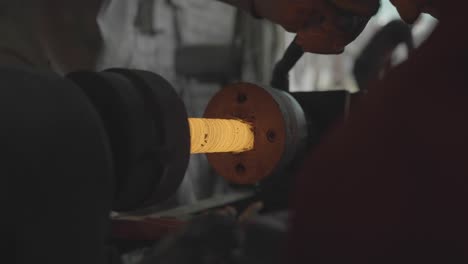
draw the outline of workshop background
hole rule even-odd
[[[136,1],[120,0],[107,1],[101,11],[98,20],[104,39],[104,50],[99,62],[99,69],[118,67],[143,69],[158,73],[170,81],[184,100],[190,117],[201,117],[207,104],[211,98],[224,84],[238,80],[266,84],[270,82],[275,62],[279,59],[294,36],[266,21],[255,19],[224,4],[211,0],[140,0]],[[290,74],[291,91],[310,91],[347,90],[353,92],[358,90],[353,73],[354,62],[374,34],[383,26],[395,19],[399,19],[398,14],[388,0],[383,0],[381,10],[370,22],[363,34],[340,55],[323,55],[305,54]],[[185,179],[178,193],[177,199],[161,207],[165,208],[179,204],[192,204],[198,200],[231,191],[222,177],[216,177],[207,162],[205,155],[192,155]],[[436,20],[428,16],[423,16],[412,28],[416,46],[421,44],[435,26]],[[408,50],[402,45],[393,53],[392,64],[398,64],[407,58]]]

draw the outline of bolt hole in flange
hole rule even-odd
[[[267,140],[271,143],[274,143],[276,140],[276,132],[272,130],[268,130],[266,136],[267,136]]]
[[[246,171],[246,170],[245,166],[241,163],[240,163],[238,164],[237,164],[235,168],[236,172],[236,173],[240,174],[244,174]]]
[[[247,95],[243,93],[239,93],[237,96],[237,102],[240,104],[242,104],[246,102],[247,100]]]

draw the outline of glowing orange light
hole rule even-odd
[[[238,153],[252,150],[254,146],[254,134],[251,125],[242,121],[237,120],[219,119],[189,118],[190,131],[191,137],[191,154],[202,153],[224,153],[231,152]]]

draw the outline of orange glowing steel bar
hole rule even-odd
[[[238,153],[252,150],[254,146],[254,134],[251,125],[247,123],[238,120],[218,119],[189,118],[190,131],[191,137],[191,154],[204,153],[224,153],[231,152]]]

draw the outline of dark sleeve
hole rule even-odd
[[[377,83],[344,126],[332,133],[307,160],[299,176],[294,195],[294,217],[290,243],[289,263],[346,263],[465,263],[468,258],[466,243],[468,214],[465,209],[468,196],[468,166],[466,160],[468,125],[465,118],[468,114],[466,61],[456,58],[466,58],[467,53],[462,47],[468,43],[468,38],[459,38],[456,43],[447,40],[452,38],[455,25],[441,23],[440,26],[420,49],[407,61],[392,71],[384,81]]]
[[[106,245],[112,194],[111,163],[108,144],[97,114],[84,95],[76,86],[52,74],[42,74],[17,70],[0,68],[0,147],[1,157],[0,175],[2,190],[2,224],[0,228],[2,238],[7,244],[5,255],[12,259],[11,263],[77,263],[106,263],[108,251]]]
[[[251,14],[253,14],[254,13],[253,8],[253,1],[255,0],[218,0],[220,1],[229,4],[247,12]]]

